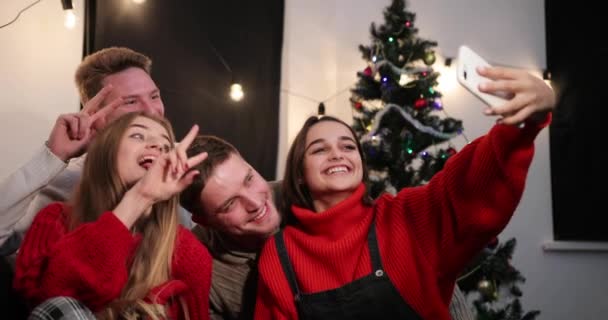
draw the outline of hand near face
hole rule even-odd
[[[158,157],[142,179],[137,182],[134,188],[140,195],[154,203],[165,200],[180,192],[193,182],[193,178],[200,173],[196,170],[187,170],[199,164],[207,157],[207,153],[201,153],[189,158],[186,156],[186,151],[194,139],[198,132],[198,126],[194,125],[189,132],[179,144],[172,150],[168,153]]]
[[[105,122],[105,117],[124,102],[120,98],[115,100],[102,108],[101,104],[107,96],[112,90],[111,86],[106,86],[98,94],[85,104],[84,108],[79,112],[75,113],[63,114],[58,117],[54,126],[49,136],[47,144],[52,153],[65,162],[72,158],[79,156],[85,151],[87,146],[95,135],[96,131],[93,127],[94,123]]]
[[[547,113],[552,111],[555,107],[556,99],[554,92],[543,80],[535,76],[524,70],[520,70],[511,68],[496,67],[482,68],[477,70],[479,74],[496,81],[486,82],[480,86],[480,90],[487,93],[504,92],[508,93],[512,98],[500,107],[488,108],[483,112],[487,115],[497,115],[501,117],[498,121],[499,123],[515,125],[523,122],[528,119],[535,121],[541,121],[545,119]]]

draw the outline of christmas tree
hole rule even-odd
[[[438,73],[433,71],[432,66],[436,59],[434,49],[438,43],[417,37],[418,30],[414,26],[415,14],[405,10],[405,1],[394,1],[384,12],[385,24],[378,27],[372,23],[371,30],[373,42],[368,46],[360,45],[359,48],[368,65],[363,71],[357,73],[358,81],[352,92],[351,102],[355,112],[353,127],[359,138],[366,154],[371,180],[370,192],[374,197],[385,191],[393,193],[407,186],[414,186],[424,184],[437,172],[442,169],[446,160],[457,152],[452,146],[431,148],[449,140],[460,134],[462,130],[462,121],[443,116],[442,109],[441,93],[436,90]]]
[[[415,14],[406,10],[405,0],[394,0],[384,11],[384,24],[378,26],[371,24],[371,44],[358,46],[367,67],[357,73],[358,78],[350,99],[354,113],[352,126],[360,141],[366,157],[365,161],[370,171],[370,193],[374,198],[385,192],[393,193],[405,187],[423,185],[442,169],[446,161],[457,152],[449,142],[463,132],[462,121],[448,116],[443,109],[441,94],[437,89],[439,75],[432,67],[436,60],[435,50],[437,42],[419,38],[415,22]],[[502,245],[495,243],[489,246],[474,260],[461,277],[463,291],[467,294],[477,293],[479,298],[473,301],[473,308],[478,320],[502,319],[517,320],[530,320],[535,318],[539,311],[528,312],[524,316],[519,299],[521,292],[516,284],[525,281],[520,273],[509,264],[515,243],[513,238]],[[499,294],[506,287],[508,298]]]
[[[477,298],[473,302],[478,320],[532,320],[541,313],[537,310],[524,313],[519,299],[523,294],[518,285],[525,282],[525,278],[511,264],[512,255],[517,241],[512,238],[504,243],[499,243],[497,239],[489,245],[478,255],[459,279],[457,284],[465,294],[477,294]]]

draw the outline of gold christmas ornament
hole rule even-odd
[[[423,59],[424,63],[428,66],[432,65],[436,60],[436,59],[435,55],[433,51],[427,51],[424,56]]]
[[[493,284],[489,280],[485,279],[479,281],[478,285],[478,289],[484,296],[489,297],[493,297],[495,294],[495,290]]]

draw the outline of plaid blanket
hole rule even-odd
[[[81,320],[93,320],[96,318],[88,308],[78,301],[69,297],[56,297],[48,300],[37,306],[31,313],[28,318],[28,320],[66,320],[70,319]]]

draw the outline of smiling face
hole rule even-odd
[[[106,121],[110,122],[127,113],[140,111],[157,116],[163,116],[164,112],[164,107],[159,90],[155,83],[147,72],[140,68],[132,67],[119,72],[106,76],[101,83],[105,86],[111,84],[113,88],[109,95],[105,98],[104,105],[109,103],[118,98],[124,99],[124,104],[120,106],[113,111],[106,117]]]
[[[362,161],[355,138],[349,129],[342,124],[334,121],[321,121],[311,126],[306,136],[305,148],[303,162],[303,177],[309,191],[316,210],[323,211],[348,197],[360,184],[363,178],[363,166]]]
[[[271,190],[266,180],[257,173],[240,155],[232,153],[226,160],[216,166],[206,182],[204,188],[200,194],[200,202],[202,206],[205,225],[221,231],[235,239],[247,240],[264,240],[278,229],[280,222],[280,216],[273,202]]]
[[[157,157],[170,151],[172,147],[172,143],[168,131],[158,122],[146,117],[138,116],[131,123],[121,138],[117,156],[117,166],[119,176],[123,183],[130,186],[142,178]]]

